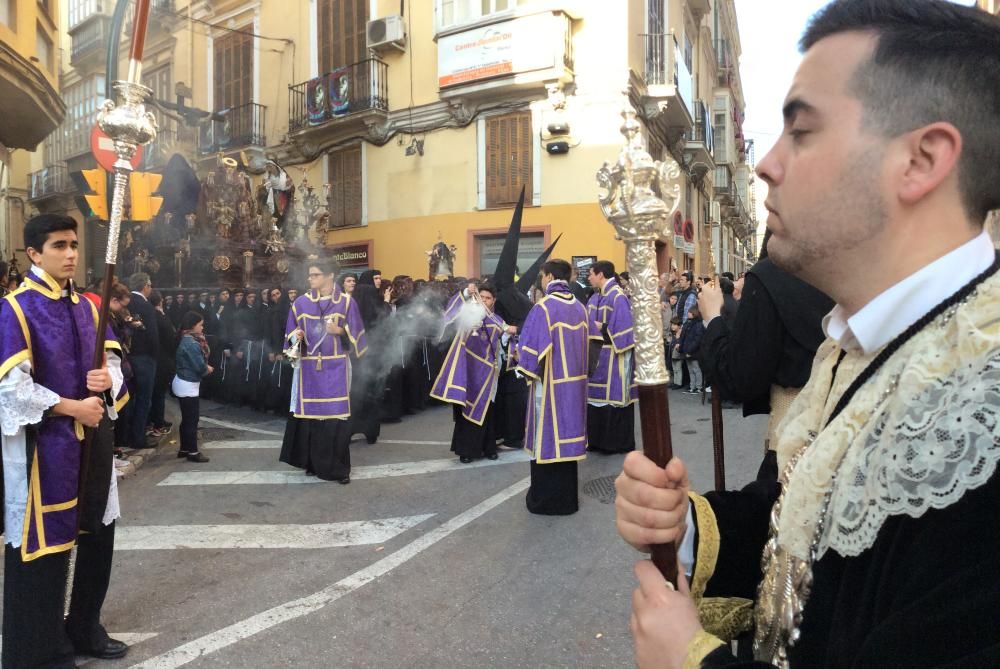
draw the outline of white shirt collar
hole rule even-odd
[[[823,320],[824,333],[846,350],[860,349],[864,354],[870,354],[882,348],[936,306],[987,269],[994,262],[996,252],[988,232],[984,230],[980,235],[931,263],[878,295],[852,316],[848,317],[845,309],[838,304]]]
[[[131,291],[131,294],[141,297],[143,300],[147,300],[148,301],[145,295],[144,295],[139,291]]]
[[[44,281],[46,276],[48,276],[46,272],[39,266],[32,264],[29,269],[35,276]],[[68,288],[61,288],[61,297],[68,297],[70,292]]]

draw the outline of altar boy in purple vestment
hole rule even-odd
[[[529,386],[525,447],[531,454],[531,483],[526,500],[527,509],[533,513],[548,515],[568,515],[578,511],[577,462],[586,457],[587,438],[586,425],[588,350],[588,322],[586,308],[573,295],[568,285],[572,267],[565,260],[551,260],[542,265],[541,276],[545,295],[529,312],[519,338],[517,371],[528,378]]]
[[[606,454],[635,451],[634,422],[634,404],[638,397],[637,386],[634,381],[633,351],[635,343],[630,302],[618,282],[614,265],[609,261],[603,260],[591,265],[589,272],[589,282],[596,291],[588,303],[588,311],[591,346],[600,348],[596,364],[591,373],[588,385],[588,450]]]
[[[306,474],[346,484],[350,482],[350,393],[351,375],[350,350],[360,359],[366,352],[366,340],[362,318],[355,302],[336,285],[336,263],[332,260],[318,260],[309,262],[308,279],[310,290],[296,300],[290,309],[286,326],[286,340],[299,350],[296,369],[293,376],[291,404],[280,456],[280,461],[305,470]]]
[[[26,251],[33,264],[20,288],[0,301],[0,428],[2,447],[3,528],[5,535],[2,654],[2,667],[74,668],[74,653],[109,659],[125,656],[127,645],[109,637],[100,623],[100,613],[110,580],[115,524],[119,511],[110,422],[128,399],[121,371],[121,348],[108,328],[105,367],[90,370],[96,342],[98,314],[93,302],[77,292],[72,280],[78,260],[77,222],[66,216],[46,214],[32,218],[23,229]],[[79,488],[84,428],[98,428],[90,450],[85,488]],[[78,546],[69,615],[64,619],[65,592],[71,548]]]
[[[439,381],[446,385],[451,378],[450,392],[440,398],[453,404],[454,426],[451,450],[459,456],[462,463],[470,463],[474,459],[485,457],[491,460],[498,459],[494,424],[495,416],[494,405],[501,366],[505,361],[501,341],[504,336],[516,332],[516,328],[507,325],[493,310],[496,290],[487,284],[477,288],[472,283],[462,294],[461,303],[466,305],[464,316],[454,312],[449,322],[463,321],[472,316],[482,316],[474,323],[460,323],[448,360],[438,377]],[[454,385],[458,365],[463,367],[461,374],[461,387]]]

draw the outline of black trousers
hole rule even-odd
[[[82,534],[79,541],[69,614],[64,622],[64,601],[70,554],[68,550],[23,563],[19,548],[5,547],[2,637],[2,669],[72,669],[74,665],[74,644],[80,649],[101,649],[107,643],[108,635],[100,623],[100,614],[110,582],[115,527],[114,523],[93,534]]]
[[[197,433],[200,416],[200,397],[185,397],[183,398],[178,398],[181,411],[181,422],[179,430],[180,434],[180,451],[187,453],[197,453],[199,449],[197,441]]]

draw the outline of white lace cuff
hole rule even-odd
[[[0,381],[0,431],[7,436],[15,436],[23,426],[41,422],[44,412],[61,401],[59,396],[43,386],[36,384],[30,374],[30,364],[26,360],[9,371]]]

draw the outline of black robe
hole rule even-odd
[[[822,669],[876,667],[915,669],[937,667],[1000,667],[1000,628],[993,618],[1000,604],[1000,580],[995,576],[993,559],[1000,553],[1000,479],[995,473],[988,483],[965,494],[959,501],[941,510],[930,510],[918,519],[900,515],[885,521],[873,546],[856,557],[844,558],[831,549],[813,565],[813,589],[803,613],[800,641],[788,651],[791,668]],[[706,493],[721,541],[716,566],[704,596],[754,599],[761,576],[760,560],[768,534],[768,518],[779,491],[774,453],[769,453],[756,481],[739,491]],[[771,667],[766,663],[735,660],[728,647],[719,648],[705,658],[701,667]],[[711,521],[695,516],[699,542]]]

